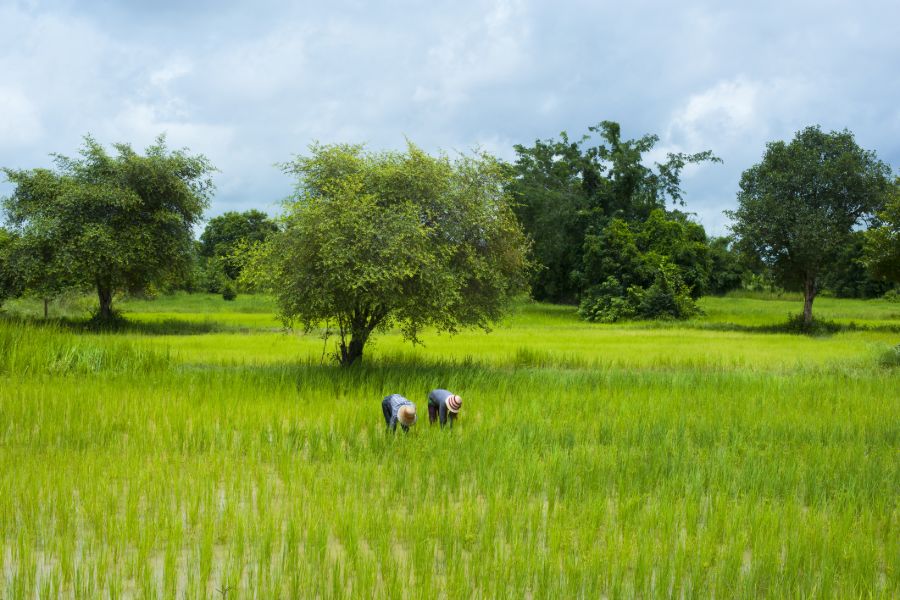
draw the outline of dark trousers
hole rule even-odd
[[[385,420],[386,426],[389,426],[392,412],[391,413],[391,409],[389,397],[385,397],[382,402],[383,415]]]
[[[438,420],[439,416],[439,406],[429,402],[428,407],[429,423],[434,424]]]
[[[428,406],[429,424],[432,425],[439,420],[440,409],[438,404],[433,404],[429,401]],[[448,411],[447,412],[447,423],[452,429],[453,422],[456,417],[456,415]],[[444,424],[440,425],[443,427]]]

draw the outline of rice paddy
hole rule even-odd
[[[703,316],[684,323],[600,325],[580,322],[572,308],[523,303],[491,334],[425,335],[425,346],[412,348],[392,332],[377,337],[362,366],[341,370],[330,363],[321,337],[283,332],[268,298],[243,295],[231,304],[209,295],[177,296],[121,304],[130,325],[115,333],[85,333],[74,320],[0,319],[0,598],[339,598],[858,597],[900,597],[900,370],[886,357],[900,341],[900,305],[881,301],[817,299],[816,314],[845,326],[838,334],[810,337],[777,332],[777,326],[800,307],[796,299],[705,298]],[[452,431],[427,426],[425,396],[433,387],[447,387],[465,398],[461,416]],[[408,435],[386,435],[379,400],[395,391],[417,402],[421,419]],[[43,307],[21,302],[6,305],[9,313],[26,315]],[[77,306],[54,306],[50,316],[77,317]]]

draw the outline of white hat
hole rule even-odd
[[[404,404],[398,408],[398,419],[400,423],[406,426],[409,426],[415,423],[417,418],[415,405],[409,404]]]
[[[460,409],[462,404],[462,400],[460,396],[451,394],[446,400],[447,409],[453,413],[458,413]]]

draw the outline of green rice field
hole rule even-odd
[[[836,333],[817,337],[783,333],[778,327],[801,308],[798,298],[705,297],[702,316],[683,323],[588,324],[578,320],[573,308],[521,302],[495,331],[423,336],[425,345],[413,348],[393,332],[375,337],[362,365],[343,370],[333,365],[320,335],[285,332],[267,297],[242,295],[234,302],[200,294],[121,302],[128,324],[115,333],[90,333],[80,326],[78,306],[51,306],[51,319],[44,322],[40,303],[9,302],[0,323],[0,598],[756,598],[900,598],[900,342],[900,303],[817,298],[815,314],[841,325]],[[385,433],[380,398],[395,391],[418,403],[420,421],[408,435]],[[426,395],[434,387],[451,388],[465,400],[453,430],[427,426]]]

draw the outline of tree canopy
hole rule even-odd
[[[661,209],[655,209],[644,222],[629,222],[615,217],[596,234],[587,234],[585,244],[582,277],[588,284],[581,295],[579,313],[587,320],[610,322],[625,319],[686,318],[698,312],[694,300],[706,290],[712,263],[705,233],[701,226],[689,220],[681,213],[668,213]]]
[[[296,193],[286,206],[283,230],[271,236],[244,274],[247,279],[266,282],[275,293],[283,319],[301,323],[307,331],[322,326],[338,335],[337,359],[346,366],[362,358],[365,345],[374,331],[397,325],[405,338],[417,343],[423,326],[453,333],[466,326],[486,329],[501,316],[509,298],[524,288],[527,244],[503,187],[506,182],[503,166],[487,154],[460,157],[430,156],[411,143],[404,152],[369,152],[359,145],[311,145],[309,153],[283,165],[284,171],[298,178]]]
[[[873,275],[884,280],[900,283],[900,176],[894,182],[892,191],[882,210],[877,214],[879,225],[869,229],[865,234],[864,261]]]
[[[196,265],[190,282],[192,286],[197,284],[208,292],[221,293],[225,300],[234,300],[237,295],[237,284],[241,273],[243,258],[248,247],[264,241],[279,228],[277,223],[260,210],[252,209],[244,212],[228,211],[209,220],[197,244]]]
[[[229,211],[210,219],[200,237],[200,246],[201,254],[205,256],[225,256],[231,253],[240,242],[261,242],[277,230],[277,224],[264,212],[254,209],[242,212]]]
[[[78,158],[55,155],[56,169],[3,170],[16,188],[2,203],[8,221],[24,245],[50,249],[51,253],[32,268],[24,271],[32,281],[64,271],[72,283],[94,287],[98,295],[100,320],[113,318],[112,303],[114,292],[139,290],[189,265],[193,229],[208,204],[213,187],[210,176],[213,168],[204,156],[189,154],[187,150],[169,150],[162,135],[141,156],[127,144],[114,144],[115,155],[111,155],[92,137],[86,136]]]
[[[532,277],[532,289],[536,299],[557,302],[576,302],[587,288],[600,282],[578,276],[584,271],[584,258],[588,235],[598,235],[614,218],[627,223],[645,222],[655,210],[666,209],[666,203],[683,204],[681,175],[685,165],[707,161],[720,162],[709,150],[693,154],[669,153],[665,162],[646,166],[646,156],[660,140],[656,135],[646,135],[634,140],[622,139],[620,125],[614,122],[603,121],[578,140],[572,141],[564,131],[557,140],[537,140],[532,147],[516,145],[517,160],[511,167],[514,177],[511,188],[517,201],[517,213],[527,234],[533,239],[535,260],[539,267]]]
[[[4,228],[0,227],[0,308],[6,298],[17,295],[16,287],[17,283],[13,272],[11,256],[16,237]]]
[[[890,167],[879,160],[874,152],[860,149],[850,131],[824,133],[817,125],[798,132],[789,144],[782,141],[769,142],[761,162],[744,172],[741,179],[737,210],[726,213],[734,220],[733,231],[742,249],[755,256],[772,271],[777,280],[787,289],[800,289],[804,295],[803,321],[808,325],[812,320],[812,305],[823,278],[833,270],[842,250],[851,244],[853,229],[873,217],[884,205],[890,186]]]

